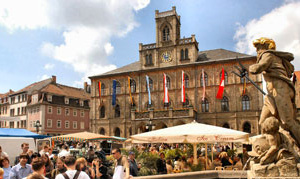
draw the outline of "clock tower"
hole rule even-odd
[[[153,68],[162,67],[175,66],[182,63],[187,63],[191,62],[196,61],[198,52],[198,43],[193,35],[189,38],[185,38],[181,39],[180,34],[181,27],[180,18],[176,11],[176,7],[172,7],[172,10],[161,12],[157,10],[155,11],[156,31],[156,42],[151,44],[147,44],[143,45],[142,43],[139,44],[140,60],[142,69],[149,69]]]

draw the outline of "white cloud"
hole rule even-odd
[[[290,1],[286,1],[286,3],[280,7],[272,10],[270,13],[266,14],[258,19],[254,19],[248,22],[245,26],[239,25],[234,37],[237,41],[236,46],[236,50],[240,52],[251,54],[256,54],[255,49],[252,44],[252,41],[258,38],[262,37],[266,37],[271,38],[276,42],[277,50],[282,51],[286,51],[294,53],[295,59],[293,62],[296,70],[300,70],[300,60],[299,62],[300,54],[300,2]]]
[[[44,69],[49,70],[53,69],[55,65],[53,64],[47,63],[46,65],[45,63]]]
[[[50,78],[49,76],[45,74],[44,76],[43,74],[42,78],[41,76],[39,80],[44,80]]]
[[[45,28],[58,29],[63,32],[64,42],[58,45],[50,42],[45,42],[41,45],[40,52],[47,56],[71,65],[77,73],[79,71],[86,80],[87,75],[96,75],[116,68],[116,66],[109,63],[107,57],[113,53],[114,48],[111,42],[111,37],[121,37],[125,35],[138,25],[134,18],[136,12],[145,7],[149,4],[150,0],[101,0],[97,1],[93,0],[74,0],[70,1],[66,0],[28,0],[24,1],[20,0],[8,0],[4,1],[0,1],[0,24],[6,27],[11,33],[18,29],[30,29]]]
[[[113,52],[114,48],[111,44],[112,43],[108,43],[104,45],[104,48],[107,55],[109,55]]]

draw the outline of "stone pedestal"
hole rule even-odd
[[[293,160],[288,160],[284,159],[279,161],[275,164],[274,163],[267,165],[254,164],[254,162],[251,162],[250,165],[250,170],[248,173],[248,178],[259,177],[296,177],[300,176],[299,174],[300,164],[296,164]]]

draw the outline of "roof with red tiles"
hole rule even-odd
[[[76,98],[81,99],[90,99],[90,94],[84,91],[84,89],[72,87],[64,85],[58,84],[51,84],[53,83],[49,84],[42,89],[41,92],[44,92],[57,95],[63,96]]]
[[[31,94],[33,91],[38,90],[39,90],[45,86],[52,82],[52,78],[48,78],[50,79],[47,79],[37,82],[31,84],[13,93],[12,94],[12,95],[17,94],[24,92],[28,92],[26,93]]]

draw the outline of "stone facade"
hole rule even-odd
[[[237,71],[234,66],[239,66],[237,59],[248,69],[250,65],[256,62],[257,57],[221,49],[202,51],[198,51],[198,43],[194,35],[188,38],[180,38],[180,16],[177,15],[175,7],[169,11],[163,12],[155,11],[156,29],[156,43],[150,44],[139,44],[139,61],[106,73],[99,75],[90,77],[91,81],[91,128],[92,132],[125,137],[135,134],[147,131],[147,126],[150,118],[156,129],[188,123],[194,120],[203,123],[227,127],[249,132],[254,135],[259,133],[258,122],[263,102],[263,95],[250,83],[243,84],[240,78],[234,75],[231,71]],[[223,100],[216,99],[216,95],[219,87],[222,68],[224,68],[225,74],[225,89],[223,95]],[[168,87],[170,103],[164,105],[163,98],[163,72],[168,76]],[[181,82],[182,70],[186,76],[186,87],[185,92],[188,102],[184,103],[181,102]],[[114,79],[118,84],[117,88],[116,105],[112,107],[112,85]],[[148,104],[148,94],[145,75],[150,77],[153,84],[150,90],[152,105]],[[248,76],[262,88],[262,79],[260,75],[250,75]],[[205,80],[205,102],[201,101],[204,89],[202,81],[202,69],[204,72]],[[99,96],[98,81],[102,83],[101,96]],[[132,106],[130,99],[129,86],[131,86],[131,93],[134,103]],[[129,76],[131,79],[131,85],[128,81]],[[242,93],[245,87],[245,92],[242,97]]]

